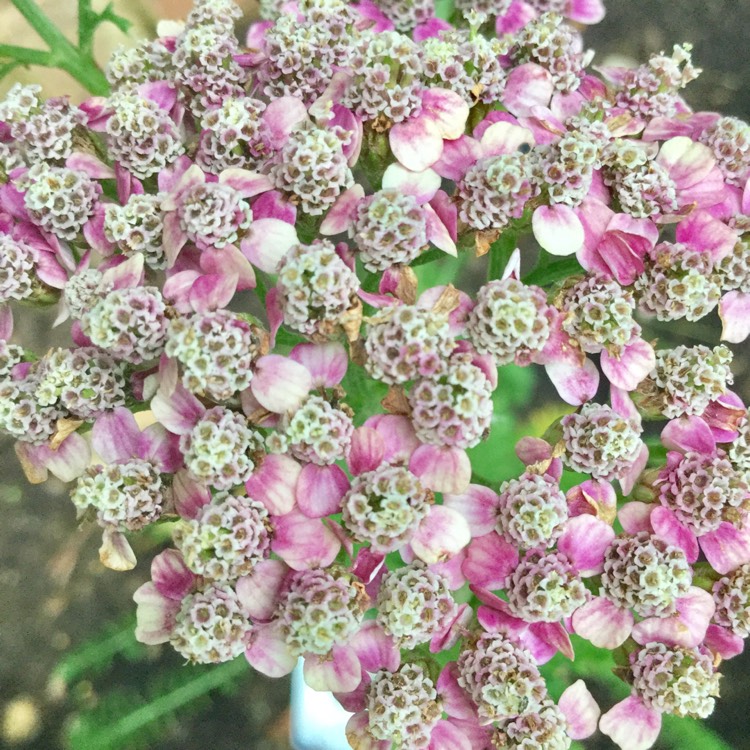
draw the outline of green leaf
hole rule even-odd
[[[517,236],[515,232],[507,228],[494,243],[490,246],[488,271],[487,276],[488,280],[500,279],[517,244]]]
[[[555,258],[542,250],[537,266],[523,278],[523,283],[545,287],[556,282],[561,281],[571,276],[582,273],[583,269],[575,256],[570,256],[562,258]]]
[[[354,411],[358,423],[364,422],[370,416],[383,411],[380,403],[387,393],[388,389],[385,384],[374,380],[367,374],[363,367],[350,362],[346,375],[341,383],[346,393],[345,401]]]
[[[491,428],[488,438],[467,452],[469,456],[475,473],[473,481],[493,486],[523,472],[523,465],[515,454],[515,443],[525,434],[519,412],[528,401],[535,382],[535,373],[529,368],[523,368],[512,365],[507,365],[498,369],[498,386],[493,395],[493,414]]]

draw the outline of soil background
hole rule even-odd
[[[114,703],[112,726],[117,722],[116,710],[145,697],[149,684],[180,666],[180,658],[169,649],[152,648],[133,651],[127,644],[67,683],[60,677],[59,664],[67,664],[91,638],[101,640],[106,629],[121,629],[133,611],[132,594],[148,577],[148,562],[162,542],[153,536],[137,543],[138,568],[126,574],[105,570],[98,561],[99,538],[95,530],[77,530],[74,511],[60,482],[30,487],[17,466],[11,440],[1,439],[0,446],[0,748],[19,750],[63,750],[70,729],[87,711]],[[701,78],[690,86],[685,96],[694,109],[717,110],[750,120],[750,1],[741,0],[609,0],[606,20],[586,32],[587,45],[597,50],[596,62],[602,63],[610,56],[638,61],[686,40],[694,44],[694,62],[705,70]],[[158,733],[123,747],[168,750],[287,750],[288,681],[265,679],[249,670],[235,681],[231,694],[215,691],[174,718],[164,718]],[[750,700],[750,655],[746,654],[723,665],[722,697],[709,724],[736,750],[749,750],[747,707]],[[136,22],[132,38],[144,35],[156,18],[182,17],[186,3],[175,0],[114,0],[116,9]],[[0,0],[0,41],[31,46],[38,43],[8,0]],[[54,342],[48,337],[53,313],[30,316],[27,309],[17,314],[19,340],[36,341],[40,352]],[[80,94],[65,76],[31,69],[0,83],[0,94],[15,80],[44,82],[45,95]],[[750,385],[746,374],[750,357],[747,346],[735,347],[738,392],[750,401]],[[48,5],[62,28],[73,28],[76,3],[72,0],[49,0]],[[112,28],[98,42],[102,60],[113,47],[129,40]],[[612,748],[611,743],[593,739],[587,748]],[[719,329],[714,315],[708,324],[716,342]],[[103,750],[94,739],[77,750]],[[256,11],[253,3],[243,3],[250,16]]]

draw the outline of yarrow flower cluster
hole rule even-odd
[[[114,52],[103,76],[112,92],[75,105],[63,97],[42,101],[39,86],[14,85],[0,107],[0,423],[34,483],[52,475],[69,484],[78,520],[101,527],[101,561],[117,571],[136,566],[130,536],[156,522],[169,522],[173,543],[152,561],[151,578],[136,591],[138,640],[170,644],[190,663],[218,663],[242,656],[261,673],[281,678],[302,658],[309,686],[332,692],[352,715],[346,730],[351,746],[384,750],[503,748],[562,750],[600,730],[623,750],[644,750],[656,742],[663,714],[706,717],[719,691],[719,663],[740,653],[750,632],[750,411],[732,386],[732,348],[750,336],[750,126],[736,118],[689,110],[679,92],[698,74],[685,44],[638,67],[589,69],[581,28],[604,16],[600,0],[457,1],[450,20],[438,18],[432,0],[261,2],[261,17],[240,41],[233,32],[241,13],[231,0],[198,0],[184,24],[160,24],[160,38]],[[582,639],[594,650],[611,651],[631,695],[601,712],[575,656]],[[13,317],[21,310],[54,304],[70,340],[38,354],[14,336]],[[720,316],[721,342],[681,343],[675,324]],[[581,677],[553,699],[547,684],[559,653]],[[533,402],[549,390],[563,406]]]

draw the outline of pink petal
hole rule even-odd
[[[180,608],[180,602],[171,600],[162,596],[150,581],[140,586],[134,593],[133,598],[137,605],[136,612],[137,622],[135,630],[135,637],[138,642],[150,645],[158,645],[168,641],[175,624],[175,617]]]
[[[568,512],[571,517],[587,514],[593,515],[602,520],[608,522],[615,518],[617,507],[617,495],[611,484],[603,480],[587,480],[571,489],[565,494],[568,502]]]
[[[432,169],[428,169],[418,172],[407,169],[396,162],[387,167],[382,179],[382,188],[396,189],[403,194],[411,195],[417,199],[420,204],[430,201],[436,194],[441,184],[440,175]]]
[[[728,256],[733,250],[738,238],[736,231],[714,217],[706,211],[698,211],[693,212],[678,224],[676,230],[676,241],[686,244],[695,249],[708,254],[715,263]]]
[[[458,494],[464,492],[470,483],[471,475],[471,463],[465,450],[448,447],[443,448],[432,445],[422,445],[413,452],[409,464],[410,471],[419,477],[425,487],[434,491]]]
[[[123,407],[118,407],[111,412],[105,413],[96,420],[92,430],[92,445],[97,454],[103,458],[107,463],[115,463],[132,459],[139,456],[139,447],[141,439],[141,433],[131,411]]]
[[[638,454],[631,464],[622,472],[618,478],[623,495],[626,496],[630,495],[636,483],[647,466],[649,458],[649,450],[646,444],[642,442],[640,450]]]
[[[275,273],[279,262],[290,248],[299,242],[294,226],[282,220],[273,218],[266,218],[253,221],[247,234],[240,244],[241,251],[250,262],[262,271],[268,273]]]
[[[435,725],[430,736],[430,742],[428,746],[428,750],[472,750],[472,745],[468,737],[456,726],[447,720],[441,719]]]
[[[6,341],[11,338],[13,331],[13,316],[12,309],[7,305],[0,305],[0,340]]]
[[[286,577],[290,569],[280,560],[267,559],[256,564],[251,573],[238,579],[236,586],[236,593],[246,615],[257,621],[270,621],[278,608],[279,600]]]
[[[340,234],[344,232],[350,227],[353,222],[357,206],[364,196],[364,189],[360,184],[356,184],[342,193],[341,193],[327,213],[320,227],[320,233],[325,236],[332,236]]]
[[[307,119],[307,111],[304,104],[298,97],[285,96],[278,99],[272,100],[265,109],[261,117],[264,127],[266,139],[273,148],[277,149],[284,145],[290,134],[297,124]]]
[[[617,704],[600,718],[599,727],[600,731],[608,736],[623,750],[648,750],[656,741],[661,729],[661,713],[646,706],[638,696],[631,696]]]
[[[560,396],[566,403],[577,406],[591,400],[597,392],[599,383],[599,373],[594,363],[589,358],[584,358],[583,362],[567,361],[553,362],[544,366],[546,372]]]
[[[254,219],[257,220],[264,218],[273,218],[281,220],[292,225],[296,224],[297,208],[281,192],[274,190],[262,194],[253,200],[252,205],[252,211]]]
[[[336,465],[320,466],[313,464],[307,464],[302,469],[297,483],[296,494],[297,506],[302,513],[310,518],[321,518],[339,512],[341,508],[341,500],[349,489],[350,485],[348,478],[342,469]]]
[[[279,622],[273,623],[256,625],[250,632],[249,644],[245,652],[245,656],[248,662],[257,670],[268,677],[279,678],[291,673],[297,662],[297,657],[292,654],[287,645]]]
[[[320,656],[313,654],[306,654],[303,670],[305,682],[314,690],[346,693],[355,690],[361,679],[362,672],[359,660],[354,649],[348,646],[334,646],[330,655]]]
[[[65,163],[67,167],[76,171],[85,173],[93,179],[115,179],[115,174],[114,170],[92,154],[88,154],[79,152],[75,152],[67,158]]]
[[[654,369],[656,361],[654,349],[649,343],[637,337],[634,341],[625,346],[617,356],[604,349],[601,353],[601,367],[605,375],[612,385],[627,391],[633,391],[650,373]]]
[[[487,534],[494,530],[497,523],[498,501],[498,495],[492,490],[482,485],[470,484],[465,493],[458,495],[444,494],[443,499],[444,506],[456,510],[468,521],[473,537],[480,536]]]
[[[700,537],[700,546],[708,561],[717,572],[725,574],[750,561],[750,523],[746,522],[741,530],[727,522],[723,522],[718,529]]]
[[[605,9],[601,0],[570,0],[566,13],[567,17],[576,22],[588,25],[599,23],[605,17]]]
[[[506,121],[500,121],[492,124],[482,134],[480,141],[482,158],[517,152],[524,145],[530,145],[534,143],[534,136],[528,128]]]
[[[586,686],[585,682],[579,679],[565,690],[558,701],[558,706],[566,718],[568,727],[567,732],[568,736],[575,740],[585,739],[596,731],[601,711],[594,698]]]
[[[211,502],[211,491],[205,486],[192,479],[188,471],[184,469],[175,473],[172,485],[172,498],[177,512],[182,518],[195,519],[200,513],[202,508]]]
[[[716,448],[716,442],[709,426],[702,418],[692,415],[670,420],[661,433],[661,441],[667,449],[684,453],[692,451],[709,454],[715,453]]]
[[[384,441],[385,447],[384,461],[391,463],[399,463],[408,462],[412,454],[420,444],[416,436],[412,423],[407,417],[395,415],[381,414],[368,418],[365,422],[365,426],[375,429]]]
[[[91,453],[88,443],[79,433],[75,432],[70,435],[54,450],[46,446],[42,446],[44,452],[43,461],[46,468],[59,479],[64,482],[72,481],[81,475],[90,463]]]
[[[219,183],[228,185],[234,189],[244,198],[249,198],[272,189],[273,185],[269,177],[263,174],[245,169],[233,167],[223,170],[219,176]]]
[[[531,115],[534,106],[548,106],[554,90],[554,85],[551,74],[544,68],[534,63],[527,63],[516,67],[512,70],[508,77],[503,95],[503,101],[508,111],[517,116]]]
[[[167,549],[156,556],[152,561],[150,570],[153,584],[161,596],[176,601],[181,601],[191,590],[195,581],[195,576],[186,566],[181,554],[173,549]]]
[[[603,521],[591,515],[581,515],[570,519],[566,522],[565,529],[558,541],[557,548],[568,557],[583,577],[595,575],[602,572],[605,552],[615,537],[615,533],[612,527]]]
[[[339,539],[329,528],[317,519],[308,518],[295,510],[275,519],[276,532],[271,549],[294,570],[303,570],[330,565],[335,559],[341,546]]]
[[[340,383],[345,376],[348,364],[348,356],[345,348],[339,342],[329,342],[320,344],[307,343],[299,344],[293,348],[289,355],[291,359],[306,367],[312,376],[314,388],[332,388]]]
[[[568,206],[561,204],[551,206],[539,206],[534,212],[532,218],[532,230],[535,238],[544,250],[555,256],[565,256],[575,254],[584,247],[584,231],[580,220],[574,211]]]
[[[389,141],[392,152],[398,161],[407,168],[415,172],[420,172],[430,167],[437,162],[443,152],[443,140],[440,129],[436,123],[425,117],[418,117],[402,123],[397,123],[389,130]]]
[[[652,511],[649,519],[654,533],[661,537],[669,543],[683,550],[689,563],[693,563],[697,560],[699,553],[698,541],[694,533],[687,527],[681,524],[672,510],[658,505]]]
[[[382,627],[374,620],[369,620],[364,623],[351,639],[348,644],[356,653],[363,669],[368,672],[374,673],[382,669],[393,671],[397,670],[400,664],[401,655],[400,650],[392,637],[386,634]]]
[[[656,160],[659,164],[667,170],[679,189],[699,183],[707,177],[715,165],[715,160],[711,151],[707,146],[693,141],[685,136],[678,136],[663,143]]]
[[[474,538],[468,547],[466,557],[461,568],[463,574],[472,584],[492,590],[498,590],[505,587],[506,579],[518,567],[519,557],[518,550],[494,531],[483,536]]]
[[[469,543],[471,536],[467,521],[459,513],[449,508],[442,506],[433,505],[426,516],[420,524],[411,541],[411,546],[415,553],[420,559],[429,564],[447,560],[455,555]]]
[[[635,625],[632,632],[633,639],[642,646],[657,640],[669,646],[678,646],[686,648],[694,648],[702,642],[711,618],[715,610],[715,605],[711,594],[696,587],[691,587],[687,596],[677,600],[678,614],[667,617],[653,617],[645,619]]]
[[[345,731],[347,740],[351,747],[360,750],[391,750],[392,744],[390,740],[380,740],[373,738],[368,730],[369,724],[368,712],[362,711],[352,715],[347,723]],[[360,3],[360,8],[364,3]]]
[[[437,127],[439,133],[445,140],[454,140],[460,137],[464,132],[469,113],[469,106],[461,96],[452,90],[432,87],[426,89],[422,96],[422,111],[419,118],[429,118]]]
[[[189,433],[204,414],[206,409],[200,401],[179,382],[170,396],[166,395],[161,388],[151,401],[151,409],[159,423],[172,432],[179,435]]]
[[[189,292],[189,300],[192,310],[203,313],[226,307],[234,296],[237,287],[238,277],[233,274],[229,275],[209,274],[197,277]]]
[[[245,484],[248,495],[262,503],[272,515],[284,515],[290,512],[295,504],[297,482],[301,472],[301,467],[295,460],[286,455],[278,455],[270,454],[264,458],[259,469],[254,472]]]
[[[449,180],[457,181],[461,179],[472,165],[481,157],[481,147],[478,141],[468,136],[462,136],[458,139],[444,142],[441,157],[431,166],[437,173]]]
[[[630,610],[621,609],[608,599],[601,597],[595,597],[574,612],[572,618],[572,623],[575,633],[588,640],[594,645],[600,648],[613,649],[617,648],[627,640],[633,628],[634,618]]]
[[[629,534],[634,535],[642,531],[653,531],[650,521],[650,517],[653,511],[656,506],[651,503],[646,503],[638,501],[633,501],[623,505],[620,509],[618,516],[620,522],[625,532]]]
[[[377,431],[369,427],[363,426],[354,430],[348,459],[348,465],[351,473],[357,476],[365,472],[374,470],[381,464],[385,450],[385,444]]]
[[[432,243],[436,247],[451,256],[457,257],[457,249],[449,231],[430,204],[425,204],[423,207],[425,213],[427,236],[428,241]]]
[[[278,414],[291,413],[297,410],[311,391],[313,386],[312,376],[307,368],[291,359],[280,355],[270,354],[262,357],[257,361],[255,374],[250,386],[252,393],[258,401],[265,409]]]
[[[737,291],[730,291],[722,296],[719,307],[719,314],[723,325],[721,339],[733,343],[742,343],[750,334],[750,294]]]
[[[732,633],[728,630],[719,626],[713,624],[708,627],[704,643],[713,653],[718,655],[723,659],[730,659],[742,653],[744,649],[744,640],[739,636]]]
[[[256,288],[255,272],[249,262],[238,248],[233,245],[228,245],[220,249],[210,248],[202,251],[200,255],[200,266],[203,271],[210,274],[237,275],[237,291]]]

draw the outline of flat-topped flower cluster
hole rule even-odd
[[[302,655],[308,685],[335,693],[353,716],[347,729],[351,745],[362,750],[565,748],[600,729],[624,750],[648,749],[658,737],[662,713],[706,717],[718,693],[720,661],[741,653],[750,625],[750,414],[732,386],[729,346],[664,345],[645,331],[720,313],[723,342],[738,344],[750,334],[750,126],[734,118],[690,110],[679,93],[697,75],[686,44],[637,68],[591,70],[579,28],[604,16],[599,0],[504,0],[457,3],[450,20],[438,18],[432,0],[261,2],[263,20],[251,25],[244,44],[233,33],[240,13],[230,0],[198,0],[185,23],[160,23],[158,38],[114,53],[105,72],[113,92],[75,105],[63,97],[42,101],[39,87],[15,85],[0,106],[0,421],[31,480],[64,479],[81,520],[103,528],[102,562],[120,571],[137,565],[127,537],[152,523],[172,523],[174,546],[159,553],[137,594],[138,638],[149,645],[168,642],[191,663],[221,662],[243,654],[254,668],[275,678],[289,673]],[[507,366],[541,368],[568,409],[542,436],[525,436],[515,448],[524,470],[495,487],[472,470],[471,451],[491,435]],[[602,712],[583,679],[552,699],[540,667],[559,653],[574,661],[572,634],[613,655],[632,695]],[[21,305],[58,305],[57,325],[68,323],[72,344],[40,355],[13,340],[13,314]],[[436,286],[424,269],[461,269]]]

